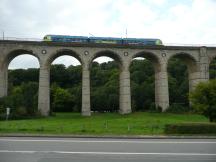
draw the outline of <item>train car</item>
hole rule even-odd
[[[52,42],[70,42],[87,43],[96,43],[113,44],[123,44],[128,45],[126,44],[133,45],[163,45],[161,40],[159,39],[153,39],[135,38],[124,38],[106,37],[93,37],[81,36],[77,36],[59,35],[46,35],[43,40],[45,41]]]
[[[126,38],[123,40],[123,44],[128,44],[143,45],[162,45],[162,41],[159,39],[153,39],[147,38],[149,39],[137,38]]]
[[[92,43],[98,43],[113,44],[123,44],[123,39],[121,38],[107,37],[89,37],[89,42]]]
[[[84,36],[76,36],[60,35],[46,35],[43,40],[45,41],[54,42],[77,42],[81,43],[88,42],[88,37]]]

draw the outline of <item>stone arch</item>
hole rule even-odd
[[[176,58],[178,58],[185,62],[187,66],[189,71],[192,72],[194,72],[198,70],[198,68],[197,70],[198,66],[197,63],[196,58],[194,58],[191,54],[182,52],[178,53],[176,53],[169,57],[167,62],[168,64],[169,60],[175,57]]]
[[[152,94],[153,92],[154,94],[154,99],[152,101],[153,104],[154,102],[156,106],[160,106],[162,107],[164,106],[160,103],[158,98],[159,94],[158,90],[159,88],[158,89],[159,84],[157,83],[161,82],[159,80],[158,74],[161,70],[161,66],[160,59],[157,55],[151,52],[146,51],[143,51],[139,52],[133,55],[131,59],[130,66],[129,66],[130,68],[134,58],[141,57],[146,59],[150,61],[152,66],[153,66],[154,74],[153,73],[154,77],[154,85]],[[150,107],[149,103],[147,104],[144,100],[143,102],[145,110],[148,110],[149,106]],[[152,98],[147,98],[151,100]],[[148,104],[148,107],[145,106],[147,106]],[[145,93],[144,91],[143,93]],[[147,99],[146,97],[145,99]]]
[[[73,50],[69,49],[60,49],[56,51],[49,56],[49,57],[46,61],[45,65],[48,67],[49,67],[54,60],[59,57],[65,55],[71,56],[75,58],[79,61],[82,66],[83,62],[81,58],[78,53]]]
[[[188,74],[186,76],[187,84],[186,82],[185,86],[187,85],[188,87],[186,91],[186,93],[181,93],[181,97],[180,96],[177,98],[175,98],[173,104],[183,104],[182,106],[190,106],[187,104],[190,104],[188,99],[187,94],[193,90],[197,83],[197,81],[199,78],[199,66],[197,62],[195,57],[192,55],[188,53],[180,52],[181,53],[176,53],[172,55],[168,58],[167,65],[167,69],[169,64],[169,63],[172,58],[177,58],[179,59],[186,65]],[[179,103],[179,101],[178,101],[180,98],[183,100],[184,100],[187,102]],[[170,93],[171,93],[171,89],[169,89]],[[173,95],[170,95],[170,96],[171,97]],[[175,102],[177,101],[177,103]],[[171,98],[170,99],[171,101]]]
[[[20,55],[26,54],[34,56],[36,58],[37,58],[39,65],[40,67],[40,57],[36,54],[32,52],[34,51],[27,49],[17,49],[13,50],[6,54],[2,61],[3,61],[1,65],[1,71],[3,75],[2,76],[1,85],[0,90],[1,88],[0,96],[7,96],[8,92],[8,67],[11,61],[16,57]]]
[[[100,51],[94,54],[92,58],[90,59],[89,66],[87,67],[91,68],[91,67],[93,60],[97,58],[102,56],[106,56],[111,58],[117,62],[121,70],[123,63],[123,62],[120,56],[116,53],[110,50],[103,50],[101,51]]]
[[[106,103],[105,104],[100,106],[94,103],[97,103],[95,102],[94,101],[94,91],[92,91],[96,88],[89,88],[91,89],[91,106],[93,111],[116,111],[120,110],[121,101],[120,97],[121,93],[120,88],[121,90],[120,85],[120,80],[122,79],[118,78],[118,86],[116,86],[116,90],[118,91],[118,95],[116,92],[112,90],[112,92],[108,93],[103,93],[102,98],[103,96],[103,101],[110,100],[108,101],[113,101],[113,104],[110,105],[110,102]],[[93,60],[99,57],[104,56],[112,58],[117,64],[118,71],[118,75],[120,78],[120,74],[122,70],[123,64],[121,57],[116,53],[110,50],[104,50],[96,52],[91,58],[90,58],[88,67],[91,72],[92,68]],[[91,87],[98,87],[98,84],[91,84],[90,83]],[[92,76],[91,74],[90,79],[92,83],[94,82],[93,75]],[[116,99],[112,100],[113,96],[115,96],[114,98]],[[107,79],[106,81],[108,81]],[[120,90],[117,90],[118,89]]]
[[[132,60],[131,58],[130,66],[131,64],[133,59],[137,57],[140,57],[145,58],[152,62],[154,67],[155,71],[158,71],[160,68],[160,62],[159,57],[155,54],[151,52],[144,51],[140,51],[142,52],[139,52],[133,55]]]
[[[33,53],[33,52],[32,50],[22,49],[17,49],[15,50],[14,50],[8,53],[5,58],[2,65],[7,69],[9,64],[10,64],[11,61],[16,57],[23,54],[28,54],[33,56],[36,57],[39,63],[40,66],[40,58],[37,54]]]
[[[44,67],[47,68],[48,77],[46,78],[48,78],[47,83],[48,81],[47,87],[50,89],[52,81],[51,74],[52,70],[51,72],[51,65],[53,61],[59,57],[64,56],[69,56],[73,57],[77,59],[81,65],[82,67],[82,62],[83,62],[81,58],[77,52],[73,50],[69,49],[59,49],[54,52],[50,54],[50,56],[46,59],[44,63]],[[73,109],[72,105],[67,105],[71,107],[70,111],[71,110],[72,111]],[[46,93],[48,94],[46,95],[51,96],[51,93],[49,92]],[[51,103],[48,103],[50,108],[52,106]],[[63,106],[68,110],[69,107]],[[58,111],[61,111],[59,108]],[[57,85],[60,86],[61,88],[61,85]],[[82,75],[82,70],[81,73]],[[80,99],[81,101],[81,98]]]

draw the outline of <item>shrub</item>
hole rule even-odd
[[[9,119],[22,119],[34,117],[38,117],[37,102],[37,90],[38,84],[33,82],[28,82],[30,83],[23,83],[22,85],[14,87],[13,88],[8,96],[7,96],[0,98],[0,120],[5,120],[6,116],[6,107],[12,108],[11,109]]]
[[[166,111],[166,112],[173,113],[184,113],[192,111],[191,110],[191,108],[190,107],[178,104],[173,104],[171,105],[170,105]]]
[[[74,101],[73,97],[69,92],[67,89],[65,89],[55,86],[56,87],[52,87],[52,92],[53,90],[52,95],[53,93],[52,100],[52,110],[56,112],[68,112],[73,111]]]
[[[181,123],[179,124],[169,124],[165,125],[165,131],[164,129],[165,134],[216,134],[216,124],[214,123]]]
[[[192,103],[192,107],[199,113],[200,113],[209,118],[210,122],[216,122],[216,79],[205,82],[203,82],[198,84],[194,91],[190,93],[190,99]]]

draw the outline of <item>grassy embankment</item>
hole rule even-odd
[[[140,135],[163,135],[164,129],[165,124],[172,123],[195,122],[208,122],[208,119],[202,116],[193,114],[189,114],[179,115],[175,114],[163,113],[154,113],[139,112],[126,115],[120,115],[116,113],[110,113],[94,114],[90,117],[83,117],[78,113],[58,113],[54,116],[45,118],[24,120],[0,121],[0,134],[7,133],[15,133],[38,134],[63,134],[70,135],[68,134],[79,135]]]

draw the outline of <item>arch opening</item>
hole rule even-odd
[[[115,112],[119,110],[119,77],[120,67],[121,65],[120,60],[114,53],[105,51],[106,52],[99,53],[93,58],[90,66],[91,74],[90,72],[91,92],[91,111],[96,112]]]
[[[71,65],[70,64],[70,61],[72,61],[73,65],[78,65],[82,64],[82,61],[80,57],[75,51],[68,49],[59,49],[61,50],[57,50],[54,54],[53,52],[52,55],[47,59],[46,66],[50,67],[48,66],[50,65],[54,62],[55,63],[61,63],[61,62],[65,64],[67,66]],[[63,58],[61,56],[67,56]],[[69,58],[69,60],[66,59]],[[58,58],[60,59],[57,59]]]
[[[13,63],[14,61],[17,62],[17,60],[17,59],[21,61],[22,58],[24,58],[25,63],[29,62],[30,59],[35,60],[37,60],[39,64],[35,63],[37,61],[34,61],[34,65],[36,65],[35,68],[36,66],[40,67],[37,65],[40,65],[40,58],[35,54],[34,54],[32,50],[19,49],[11,51],[6,57],[5,57],[3,66],[6,66],[2,68],[8,68],[9,64],[11,64],[12,59],[13,60],[12,64],[15,64]],[[26,69],[25,68],[25,66],[18,66],[19,69],[20,67]],[[18,57],[16,56],[21,56],[21,57],[16,58]],[[26,60],[26,56],[28,57]],[[23,57],[24,54],[25,57]],[[17,64],[19,63],[15,63]],[[28,66],[27,67],[28,69]]]
[[[189,101],[188,96],[189,98],[189,93],[192,89],[193,85],[193,73],[197,72],[196,61],[188,54],[181,53],[175,55],[171,58],[168,61],[168,67],[167,65],[168,72],[168,77],[169,93],[169,97],[170,107],[167,111],[182,112],[186,112],[191,110]]]
[[[39,76],[39,69],[40,65],[39,60],[33,53],[32,55],[32,51],[21,50],[18,50],[11,52],[8,56],[5,61],[6,71],[6,76],[5,74],[6,80],[6,91],[8,91],[8,95],[6,98],[7,101],[5,106],[12,108],[11,111],[11,117],[14,118],[25,118],[37,116],[38,112],[37,105],[38,107],[38,98]]]
[[[95,54],[94,55],[91,60],[90,63],[89,67],[91,68],[91,67],[94,61],[95,62],[102,63],[110,61],[115,61],[119,67],[120,69],[122,65],[122,61],[119,55],[112,51],[106,50],[98,52]]]
[[[62,53],[55,55],[52,59],[50,71],[50,85],[51,89],[50,100],[50,107],[52,112],[80,112],[81,110],[82,87],[82,69],[81,62],[76,58],[72,56],[71,57],[71,53],[68,54],[64,52],[60,52]]]
[[[150,53],[142,52],[143,53],[139,53],[134,56],[129,68],[130,72],[131,84],[131,101],[132,111],[154,111],[156,110],[155,97],[155,73],[159,66],[159,62],[157,57],[154,54]]]
[[[29,54],[21,54],[17,56],[16,56],[10,61],[8,65],[8,69],[24,69],[35,68],[39,68],[40,66],[38,59],[34,56]]]

